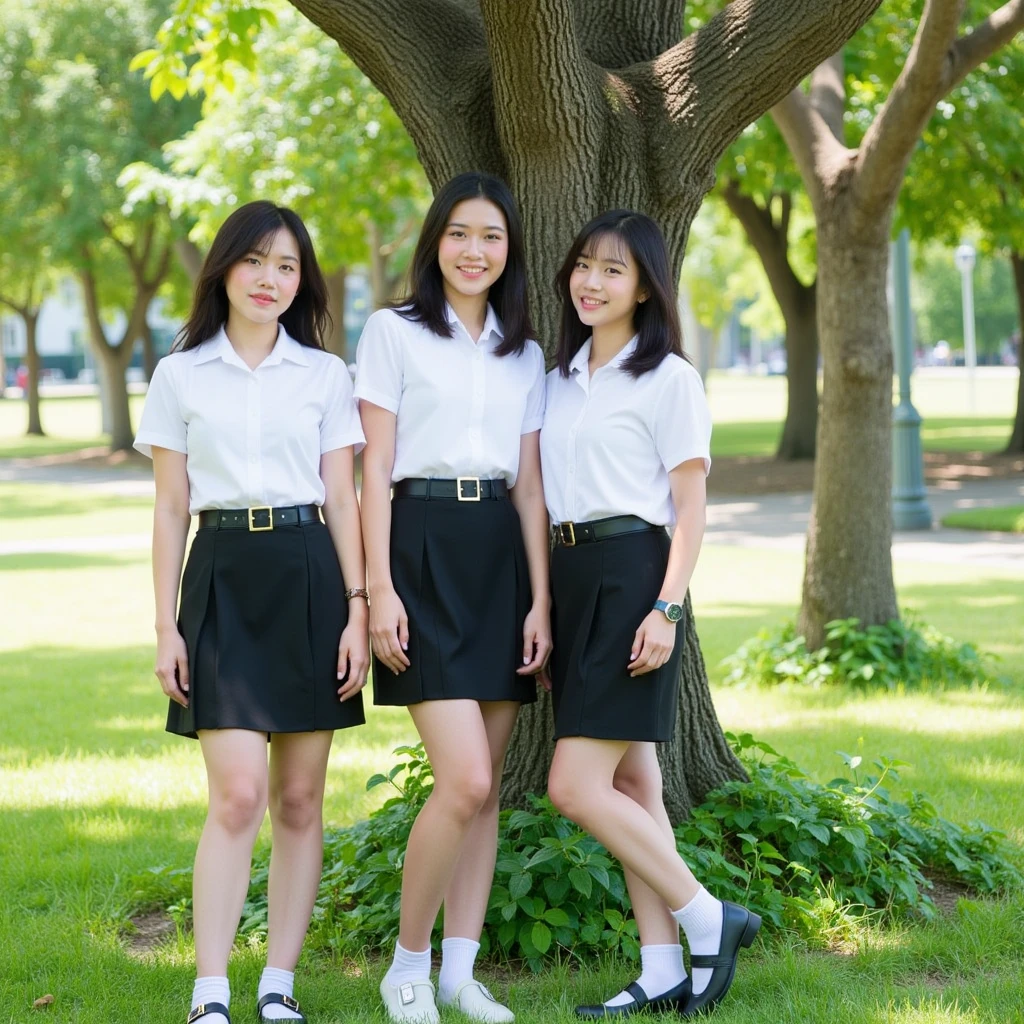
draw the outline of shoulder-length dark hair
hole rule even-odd
[[[592,255],[594,248],[604,239],[616,240],[628,250],[639,270],[639,286],[648,293],[646,300],[638,304],[634,313],[634,328],[638,336],[636,348],[622,364],[622,369],[635,378],[657,367],[668,354],[675,354],[684,358],[675,284],[663,234],[654,220],[644,214],[627,210],[612,210],[598,216],[585,225],[574,241],[555,281],[562,307],[556,362],[562,376],[569,377],[571,361],[592,332],[580,321],[569,291],[570,278],[576,263],[584,251]]]
[[[187,351],[214,337],[228,319],[229,304],[224,282],[226,274],[237,263],[250,254],[268,256],[274,235],[283,227],[293,235],[298,245],[300,285],[291,305],[279,318],[279,322],[291,337],[304,346],[321,349],[332,322],[328,307],[328,292],[309,233],[300,217],[290,209],[265,201],[254,201],[239,207],[222,224],[205,259],[195,285],[192,307],[188,319],[175,338],[173,351]]]
[[[453,330],[447,319],[443,276],[438,261],[439,246],[455,206],[464,201],[476,198],[486,198],[503,212],[507,227],[508,255],[504,271],[489,290],[488,300],[503,323],[504,337],[495,354],[502,356],[521,353],[533,333],[528,310],[526,261],[522,227],[515,201],[507,185],[497,177],[481,172],[465,172],[453,178],[438,190],[426,215],[412,259],[409,295],[389,305],[406,319],[423,324],[436,334],[445,337],[453,337]]]

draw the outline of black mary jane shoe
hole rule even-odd
[[[220,1014],[224,1016],[230,1024],[230,1017],[228,1007],[218,1002],[211,1002],[199,1004],[192,1009],[187,1019],[186,1024],[192,1024],[202,1018],[212,1014]]]
[[[734,903],[723,901],[723,925],[718,954],[690,954],[690,969],[712,968],[712,976],[707,987],[700,994],[692,994],[682,1010],[684,1016],[714,1009],[728,991],[734,978],[739,949],[750,947],[761,925],[760,916]]]
[[[293,1012],[300,1015],[296,1018],[285,1018],[281,1024],[307,1024],[307,1019],[301,1012],[298,1002],[291,997],[277,993],[269,993],[258,1000],[257,1006],[257,1017],[261,1022],[269,1019],[263,1017],[262,1011],[267,1005],[276,1004],[281,1005]]]
[[[598,1019],[630,1016],[645,1010],[651,1012],[682,1011],[691,994],[691,983],[688,977],[675,987],[651,1000],[637,982],[630,983],[625,990],[634,1001],[610,1007],[605,1004],[576,1006],[575,1011],[576,1016],[585,1019]]]

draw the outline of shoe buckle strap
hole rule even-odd
[[[403,1006],[408,1005],[415,1002],[415,990],[412,984],[407,982],[402,984],[399,988],[399,994]]]
[[[186,1024],[191,1024],[206,1014],[206,1005],[201,1003],[194,1007],[187,1019]]]
[[[734,962],[733,958],[727,956],[706,954],[691,954],[690,959],[691,968],[709,968],[730,967]]]

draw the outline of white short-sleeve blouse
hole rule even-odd
[[[252,371],[234,350],[224,330],[195,348],[166,356],[158,364],[149,387],[134,448],[151,458],[153,446],[186,453],[191,515],[203,510],[324,503],[325,489],[319,473],[322,453],[351,445],[361,450],[364,441],[349,374],[343,362],[332,354],[299,344],[280,326],[277,342],[268,357]]]
[[[676,355],[668,355],[656,368],[635,379],[621,369],[622,362],[635,350],[635,337],[613,360],[589,375],[590,340],[586,341],[570,364],[570,377],[562,377],[556,368],[547,377],[546,413],[540,441],[545,499],[552,522],[581,522],[626,514],[638,516],[656,525],[671,526],[676,519],[667,472],[690,459],[703,459],[706,473],[710,468],[711,420],[700,376],[690,363]]]
[[[482,334],[475,343],[449,306],[447,315],[455,334],[450,338],[440,337],[422,324],[408,321],[393,309],[379,310],[366,322],[357,351],[355,397],[396,414],[396,447],[392,482],[408,478],[451,478],[461,476],[504,479],[512,487],[518,474],[521,435],[541,429],[545,397],[545,363],[540,347],[530,340],[520,355],[497,356],[495,352],[503,337],[502,324],[489,306]]]

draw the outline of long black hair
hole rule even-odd
[[[685,358],[682,346],[682,332],[678,313],[676,291],[664,237],[656,222],[645,214],[627,210],[612,210],[595,217],[580,231],[554,281],[562,304],[562,311],[556,360],[561,375],[568,378],[571,361],[590,335],[590,329],[580,321],[569,291],[570,277],[580,256],[606,239],[615,240],[629,252],[638,267],[640,288],[648,293],[646,300],[638,304],[634,313],[634,328],[638,336],[636,348],[622,364],[622,369],[635,378],[657,367],[668,354],[675,354]]]
[[[228,319],[229,303],[224,283],[226,275],[234,265],[250,254],[268,256],[274,235],[283,228],[293,235],[298,245],[300,286],[290,306],[279,318],[279,322],[291,337],[304,346],[323,349],[323,340],[332,322],[328,307],[328,292],[309,233],[300,217],[290,209],[265,201],[254,201],[239,207],[222,224],[205,259],[195,285],[192,308],[187,320],[175,338],[173,351],[185,351],[194,348],[215,336]]]
[[[423,324],[435,334],[451,338],[453,330],[447,319],[443,277],[438,260],[439,246],[455,206],[466,200],[484,198],[499,208],[504,215],[507,227],[508,254],[504,271],[488,291],[488,300],[502,321],[504,332],[503,341],[495,351],[497,355],[520,354],[533,333],[528,310],[526,261],[522,227],[515,201],[507,185],[497,177],[481,172],[465,172],[454,177],[438,190],[426,215],[412,260],[409,295],[390,306],[406,319]]]

